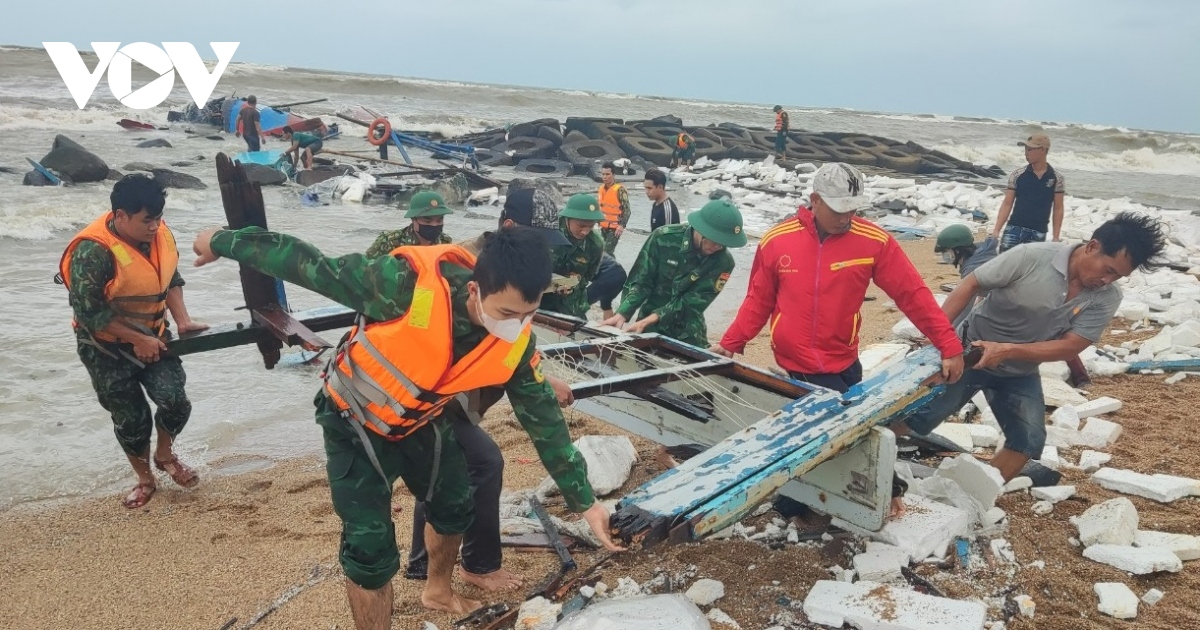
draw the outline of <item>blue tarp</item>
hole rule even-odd
[[[243,152],[236,155],[234,159],[244,164],[258,164],[273,167],[278,167],[279,163],[283,160],[284,150],[261,150],[253,152]]]
[[[288,113],[276,109],[261,105],[257,106],[260,113],[260,123],[264,132],[279,128],[288,124]],[[237,131],[237,117],[244,103],[244,99],[235,99],[229,110],[227,122],[227,131],[233,133]]]

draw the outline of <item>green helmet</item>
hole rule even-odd
[[[719,199],[707,202],[701,209],[688,214],[688,223],[704,237],[726,247],[741,247],[747,244],[747,238],[744,232],[742,216],[736,206],[729,199]]]
[[[405,218],[432,217],[445,215],[453,213],[447,206],[444,199],[439,193],[431,191],[423,191],[416,194],[411,198],[409,210],[404,214]]]
[[[569,198],[564,209],[558,214],[562,218],[570,218],[588,221],[602,221],[605,217],[601,211],[596,196],[592,194],[576,194]]]
[[[974,239],[972,230],[968,226],[961,224],[953,224],[945,228],[938,234],[935,247],[935,252],[940,252],[959,247],[967,247],[974,244]]]

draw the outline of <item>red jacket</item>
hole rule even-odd
[[[871,222],[855,217],[848,232],[819,240],[812,211],[802,206],[796,215],[765,233],[759,242],[750,276],[747,296],[719,345],[739,354],[770,320],[771,343],[777,363],[786,370],[806,374],[833,374],[845,370],[857,360],[862,303],[872,279],[947,358],[963,353],[961,342],[924,281],[893,237]]]

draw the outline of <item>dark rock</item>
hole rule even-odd
[[[199,178],[167,169],[161,169],[157,168],[152,171],[154,178],[167,188],[195,189],[206,189],[207,187]]]
[[[282,172],[274,168],[259,164],[243,164],[242,166],[249,181],[257,182],[261,185],[278,185],[288,181],[287,176]]]
[[[208,135],[210,136],[205,136],[207,139],[217,141],[224,141],[225,137],[221,135]]]
[[[192,161],[176,161],[171,163],[172,166],[181,167],[185,167],[194,166],[196,163]]]
[[[156,167],[150,163],[144,162],[132,162],[123,166],[123,169],[127,171],[139,171],[152,172]]]
[[[31,170],[25,174],[21,185],[32,186],[52,186],[51,182],[46,177],[36,170]]]
[[[878,208],[894,212],[898,212],[907,209],[907,205],[905,201],[896,199],[882,203],[876,204],[875,208]]]
[[[160,138],[142,141],[136,145],[139,148],[172,148],[173,146],[168,140]]]
[[[17,175],[21,174],[21,171],[13,167],[4,166],[0,166],[0,173],[13,174],[17,174]]]
[[[110,169],[108,177],[106,179],[109,181],[116,181],[121,179],[125,175],[119,171],[114,169]]]
[[[354,167],[347,165],[335,165],[333,166],[315,166],[311,169],[299,171],[296,175],[296,183],[306,187],[336,177],[344,175],[350,175],[355,173]]]
[[[665,115],[653,118],[654,121],[670,123],[675,125],[679,125],[681,126],[683,122],[681,118],[673,115]]]
[[[198,155],[194,157],[191,159],[198,161],[202,161],[206,160],[206,157],[202,155]]]
[[[69,138],[61,134],[56,136],[51,151],[39,161],[45,167],[67,176],[74,182],[94,182],[103,181],[107,178],[109,171],[108,165],[100,158]]]

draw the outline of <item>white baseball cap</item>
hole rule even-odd
[[[813,183],[813,191],[835,212],[844,214],[862,209],[870,205],[870,200],[864,195],[865,179],[862,173],[853,166],[843,163],[826,163],[815,172]]]

